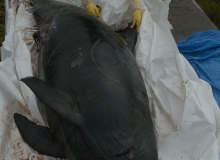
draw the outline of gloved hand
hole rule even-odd
[[[92,2],[91,2],[87,4],[86,7],[88,12],[93,14],[94,15],[98,17],[100,17],[100,8],[99,8]]]
[[[130,28],[134,28],[136,25],[136,29],[138,29],[140,27],[142,20],[142,15],[141,10],[137,9],[138,10],[134,10],[132,16],[132,26],[131,24]]]

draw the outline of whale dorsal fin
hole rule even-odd
[[[51,156],[59,158],[66,158],[64,152],[51,135],[49,128],[41,126],[39,126],[30,121],[25,117],[17,113],[15,113],[14,116],[14,120],[19,131],[22,137],[27,144],[32,148],[37,151],[41,154],[45,154]]]
[[[41,102],[42,102],[49,108],[57,114],[73,123],[74,124],[80,126],[81,126],[81,115],[76,104],[70,96],[64,92],[55,88],[54,87],[39,79],[34,77],[27,77],[20,80],[23,82],[29,87],[38,98]]]

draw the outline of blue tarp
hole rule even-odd
[[[181,54],[187,59],[194,69],[199,77],[200,78],[206,81],[210,84],[212,88],[213,94],[220,108],[220,30],[207,30],[209,31],[199,32],[194,34],[190,36],[186,39],[177,43],[177,45],[179,49]]]

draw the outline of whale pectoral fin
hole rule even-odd
[[[126,27],[128,28],[126,28],[123,30],[121,30],[117,32],[127,43],[127,45],[134,54],[134,51],[137,40],[137,30],[134,28]]]
[[[25,117],[17,113],[15,113],[14,116],[14,120],[19,131],[22,137],[27,144],[32,148],[41,154],[44,154],[50,156],[61,158],[66,158],[66,157],[63,150],[61,148],[56,142],[52,136],[49,130],[49,128],[41,126],[39,126],[30,121]]]
[[[20,80],[23,82],[31,89],[41,102],[42,102],[49,108],[57,114],[73,123],[74,124],[76,125],[81,126],[81,115],[77,106],[77,105],[69,95],[64,92],[57,89],[51,86],[45,82],[37,78],[33,77],[27,77]]]

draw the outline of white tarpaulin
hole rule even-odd
[[[169,0],[144,0],[146,7],[143,8],[143,20],[140,28],[138,32],[138,39],[135,51],[137,61],[141,70],[146,86],[148,92],[149,100],[157,138],[159,159],[162,160],[219,160],[219,144],[220,112],[216,102],[213,97],[210,85],[198,78],[196,74],[184,57],[180,55],[170,31],[170,25],[167,19],[168,12]],[[39,124],[44,124],[37,108],[37,102],[34,95],[19,79],[29,76],[37,76],[37,60],[38,54],[35,43],[32,37],[33,33],[37,30],[36,24],[32,16],[32,7],[28,0],[24,1],[6,1],[6,39],[1,49],[2,57],[2,62],[0,62],[0,160],[31,160],[44,159],[42,160],[56,159],[38,154],[33,150],[22,140],[13,120],[13,114],[16,112],[26,116],[31,120]],[[126,7],[117,7],[117,0],[93,0],[102,7],[102,17],[108,22],[105,17],[111,16],[110,20],[113,20],[116,14],[125,12]],[[81,0],[61,0],[59,1],[66,2],[82,7]],[[120,23],[116,21],[114,27],[120,27]],[[130,21],[129,17],[125,13],[126,20]]]

